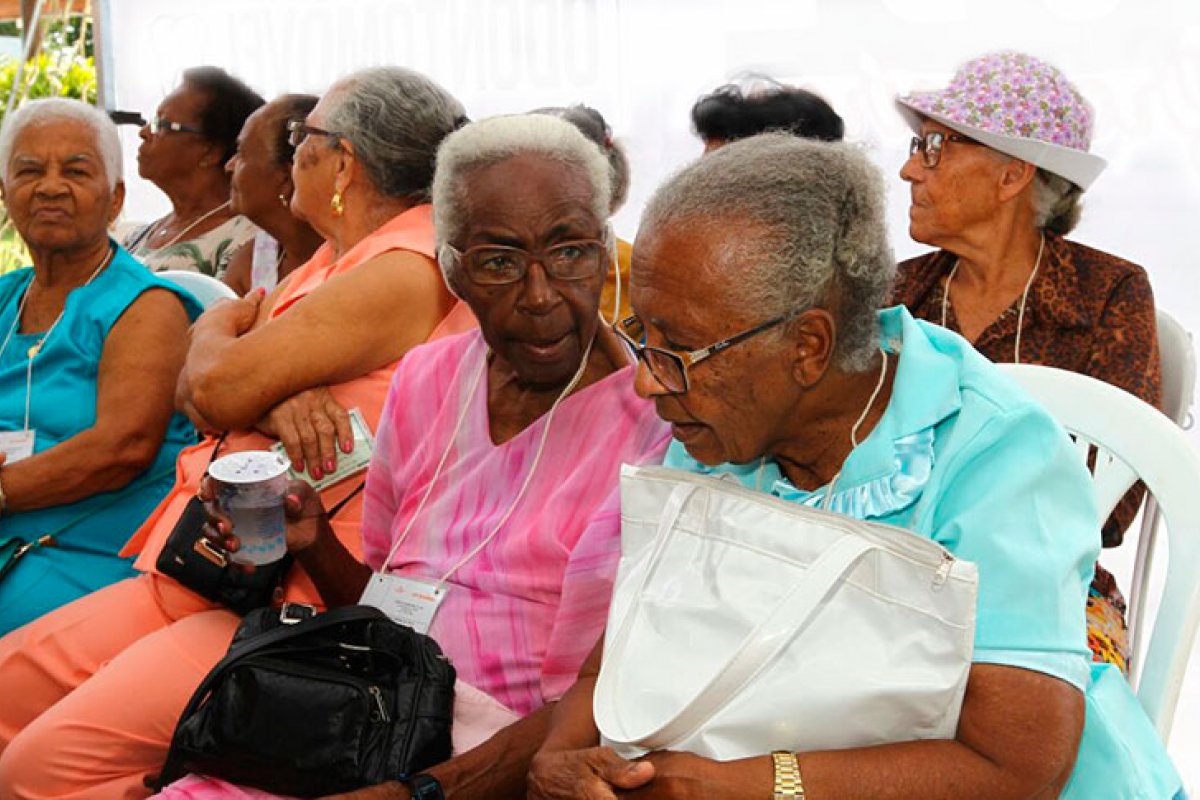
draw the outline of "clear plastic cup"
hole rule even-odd
[[[233,533],[240,541],[238,552],[229,554],[229,559],[238,564],[264,565],[280,560],[286,553],[286,538],[284,504],[287,484],[288,461],[269,451],[244,451],[227,455],[216,460],[209,467],[208,474],[214,479],[217,501],[222,510],[232,521]]]

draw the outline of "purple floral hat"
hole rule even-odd
[[[1094,109],[1058,69],[1034,57],[1016,52],[1000,52],[979,57],[961,66],[945,90],[915,93],[896,97],[897,107],[913,129],[919,132],[922,118],[932,119],[993,149],[1031,163],[1087,189],[1105,167],[1105,160],[1087,152],[1091,142]]]

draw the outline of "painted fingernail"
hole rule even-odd
[[[324,467],[327,472],[331,472],[334,471],[336,465],[335,460],[331,457],[326,459]]]
[[[342,442],[341,447],[342,451],[347,454],[352,452],[354,448],[353,440],[347,439]]]

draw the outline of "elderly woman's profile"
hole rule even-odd
[[[900,264],[892,298],[916,316],[963,334],[979,352],[998,363],[1033,363],[1074,371],[1111,383],[1158,407],[1161,400],[1161,373],[1154,300],[1148,275],[1141,266],[1067,238],[1080,219],[1082,196],[1105,167],[1105,161],[1090,151],[1094,113],[1089,103],[1060,70],[1024,53],[1002,52],[976,58],[963,65],[945,89],[901,95],[896,105],[916,135],[899,176],[910,184],[909,232],[914,240],[939,248]],[[1094,659],[1127,670],[1130,656],[1124,617],[1125,602],[1113,576],[1097,563],[1087,602],[1089,640]],[[1104,547],[1118,546],[1139,508],[1145,490],[1138,484],[1122,499],[1101,531]]]
[[[0,544],[6,556],[0,567],[0,635],[86,594],[135,574],[130,561],[117,555],[123,544],[170,489],[176,455],[196,437],[187,419],[172,408],[175,382],[183,362],[187,327],[200,311],[191,296],[158,279],[109,238],[108,227],[120,211],[124,197],[121,151],[115,127],[102,112],[72,99],[31,100],[6,118],[0,137],[0,173],[6,210],[31,253],[33,265],[0,277]]]
[[[660,188],[645,211],[635,246],[632,278],[634,315],[617,328],[641,358],[636,385],[673,429],[665,465],[684,471],[720,475],[787,502],[823,506],[839,514],[903,528],[978,566],[979,582],[973,650],[956,736],[829,749],[819,731],[806,731],[806,748],[785,737],[805,722],[764,715],[758,734],[774,743],[758,756],[722,761],[709,755],[660,749],[630,762],[600,744],[591,704],[598,674],[605,668],[599,644],[556,712],[554,724],[530,771],[530,798],[744,798],[773,796],[824,798],[1000,797],[1172,797],[1181,786],[1162,745],[1120,673],[1090,673],[1083,603],[1099,543],[1090,479],[1061,427],[958,335],[915,319],[902,307],[881,309],[894,267],[885,229],[882,178],[864,155],[847,145],[810,142],[776,133],[733,143],[691,165]],[[641,694],[615,698],[616,703],[651,705],[662,701]],[[703,617],[679,620],[705,636]]]
[[[347,412],[356,407],[372,432],[377,426],[388,387],[399,360],[416,345],[470,323],[469,311],[459,315],[437,265],[429,194],[438,144],[465,118],[461,103],[426,76],[399,67],[378,67],[351,74],[333,84],[304,119],[292,119],[295,153],[290,204],[327,242],[267,296],[260,290],[208,309],[185,337],[183,320],[176,341],[189,343],[175,402],[200,429],[220,434],[180,453],[169,492],[125,545],[125,553],[137,556],[137,573],[40,618],[0,639],[0,751],[0,795],[19,793],[14,787],[40,785],[49,796],[141,796],[146,777],[159,771],[177,718],[191,693],[225,652],[241,618],[236,612],[157,569],[158,557],[173,529],[185,514],[214,455],[283,445],[297,472],[320,481],[353,446]],[[361,471],[321,489],[329,506],[352,497],[331,525],[352,552],[360,553]],[[304,567],[291,567],[281,588],[283,600],[322,604]],[[59,759],[36,757],[70,736],[72,748]]]
[[[158,187],[170,201],[173,209],[163,217],[127,232],[122,244],[154,271],[185,270],[222,278],[235,253],[253,239],[257,229],[246,217],[232,210],[230,203],[230,180],[224,165],[236,152],[238,136],[247,118],[265,101],[245,83],[218,67],[202,66],[185,70],[180,84],[162,100],[149,121],[139,130],[138,174]]]

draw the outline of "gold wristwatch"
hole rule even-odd
[[[806,795],[803,786],[798,761],[794,753],[786,751],[774,751],[772,755],[774,766],[774,789],[773,800],[805,800]]]

